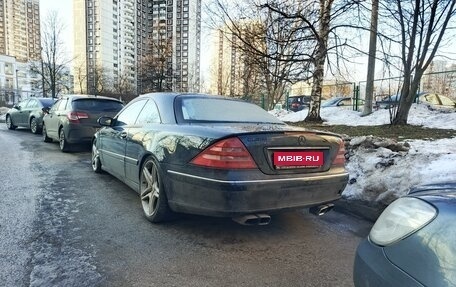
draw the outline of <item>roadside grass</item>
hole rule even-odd
[[[336,125],[312,124],[301,122],[296,123],[289,123],[289,124],[306,128],[332,132],[343,135],[347,135],[351,137],[360,136],[366,136],[370,135],[379,137],[395,139],[399,141],[407,139],[414,139],[431,140],[456,137],[456,130],[450,129],[444,129],[428,128],[420,126],[407,125],[399,126],[386,125],[372,126],[358,126]]]

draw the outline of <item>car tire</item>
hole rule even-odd
[[[65,134],[63,129],[62,127],[59,131],[59,145],[60,149],[62,152],[66,152],[70,151],[70,145],[66,139]]]
[[[96,173],[101,173],[102,171],[100,158],[98,150],[96,146],[96,141],[93,141],[92,146],[92,159],[91,163],[93,171]]]
[[[140,173],[140,197],[143,210],[145,217],[150,221],[154,223],[164,222],[170,220],[173,214],[169,207],[160,170],[155,160],[151,157],[147,158],[142,166]]]
[[[10,115],[6,115],[6,125],[9,130],[14,130],[18,127],[14,125],[11,119]]]
[[[44,142],[52,142],[52,139],[49,137],[48,137],[45,125],[43,123],[42,132],[42,137]]]
[[[37,134],[42,131],[41,130],[40,128],[39,128],[37,119],[34,116],[32,119],[31,117],[30,124],[30,129],[33,134]]]

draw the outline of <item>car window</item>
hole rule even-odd
[[[177,97],[175,103],[175,110],[179,123],[192,122],[234,122],[257,123],[265,123],[284,124],[275,117],[256,105],[245,102],[223,98],[207,98],[187,96],[180,97]]]
[[[122,103],[114,100],[102,99],[78,99],[72,102],[73,109],[78,110],[91,111],[116,112],[120,111],[123,107]]]
[[[351,100],[352,99],[344,99],[340,101],[339,106],[350,106],[352,105]]]
[[[66,106],[68,101],[68,99],[62,99],[57,108],[58,108],[58,111],[62,111],[66,110]]]
[[[56,111],[58,107],[62,101],[63,100],[57,100],[52,107],[51,106],[50,112],[52,112]]]
[[[451,99],[445,96],[439,95],[435,95],[439,98],[441,105],[448,106],[455,106],[455,102]]]
[[[339,100],[336,98],[331,98],[333,99],[329,99],[321,102],[321,106],[324,107],[332,106]]]
[[[55,103],[50,110],[50,112],[52,112],[64,110],[67,100],[68,99],[61,99],[55,102]]]
[[[159,112],[155,102],[154,101],[150,99],[141,111],[136,121],[136,125],[137,124],[161,123]]]
[[[144,106],[146,102],[146,100],[140,100],[130,104],[118,115],[116,119],[115,126],[132,125],[135,123],[138,116]]]
[[[21,102],[18,104],[18,107],[20,107],[20,109],[24,109],[27,105],[29,101],[30,100],[25,100]]]
[[[28,109],[32,109],[40,107],[39,106],[38,101],[35,99],[30,99],[28,104],[27,107]]]

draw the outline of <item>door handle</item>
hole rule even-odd
[[[125,139],[127,136],[127,132],[124,132],[120,133],[120,138]]]

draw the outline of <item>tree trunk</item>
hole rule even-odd
[[[378,0],[373,0],[372,3],[371,21],[369,49],[368,67],[366,85],[366,90],[365,101],[362,115],[369,115],[372,111],[373,96],[374,88],[375,66],[377,39],[378,10]]]
[[[320,111],[322,91],[322,87],[324,76],[324,67],[327,54],[327,48],[328,36],[330,27],[332,0],[320,0],[320,19],[318,35],[315,35],[318,40],[317,41],[318,49],[315,56],[315,69],[313,77],[313,84],[311,94],[311,103],[307,117],[305,119],[306,122],[322,122],[320,115]]]

